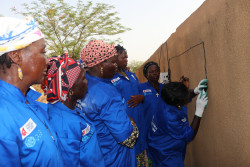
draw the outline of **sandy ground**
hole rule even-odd
[[[41,89],[41,85],[39,84],[35,84],[37,85],[32,85],[33,88],[38,92],[42,94],[37,100],[38,101],[44,103],[48,103],[46,99],[47,99],[45,95],[44,94],[43,90]]]

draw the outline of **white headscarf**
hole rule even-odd
[[[0,17],[0,56],[8,52],[18,50],[26,47],[32,43],[40,39],[44,38],[44,36],[40,30],[37,26],[34,19],[32,17],[28,17],[24,20],[8,17]]]

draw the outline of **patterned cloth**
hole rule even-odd
[[[132,122],[133,127],[133,131],[130,136],[130,137],[126,139],[126,140],[122,142],[117,142],[120,144],[127,147],[132,149],[136,143],[136,139],[137,140],[139,135],[139,131],[135,123],[134,125]]]
[[[67,96],[71,87],[72,87],[75,82],[79,76],[81,69],[80,63],[71,58],[69,58],[67,53],[66,53],[61,56],[49,58],[49,64],[50,66],[48,70],[47,77],[44,81],[42,85],[42,89],[43,89],[47,96],[47,101],[53,104],[59,101],[63,102],[63,101],[67,100]]]
[[[118,54],[117,53],[117,52],[114,45],[110,45],[100,40],[92,40],[94,41],[90,41],[85,48],[82,49],[81,54],[81,60],[86,63],[88,67],[92,67]]]
[[[145,152],[143,152],[141,153],[137,155],[136,154],[137,163],[137,167],[146,167],[147,162],[146,161]]]
[[[37,26],[34,19],[30,17],[28,17],[24,20],[8,17],[0,17],[0,56],[8,52],[18,50],[26,47],[32,43],[40,39],[44,38],[44,36]]]

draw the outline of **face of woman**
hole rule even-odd
[[[118,55],[117,61],[117,65],[119,69],[126,69],[128,60],[127,61],[128,57],[127,52],[125,51],[123,51],[122,54]]]
[[[84,97],[85,97],[86,94],[88,90],[87,84],[87,80],[85,78],[85,72],[84,68],[82,68],[78,78],[77,79],[71,89],[73,91],[73,95],[76,99],[80,99]]]
[[[41,39],[33,43],[29,46],[23,49],[21,53],[22,57],[22,62],[21,67],[23,74],[24,78],[22,79],[24,80],[28,83],[35,84],[41,83],[43,81],[46,74],[48,63],[48,61],[45,55],[46,51],[45,50],[46,45],[45,44],[45,40],[43,39]]]
[[[147,77],[148,81],[154,82],[158,82],[160,76],[160,72],[158,67],[156,65],[153,65],[149,66],[149,67],[147,71]]]
[[[113,78],[114,74],[115,75],[117,71],[117,63],[116,65],[117,58],[118,57],[114,56],[110,58],[103,62],[102,61],[103,73],[103,78],[106,79]]]

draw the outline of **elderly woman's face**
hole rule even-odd
[[[113,78],[114,74],[115,75],[117,71],[117,63],[116,65],[117,56],[114,56],[110,58],[103,62],[102,61],[103,71],[103,77],[104,79]]]
[[[45,47],[46,47],[44,39],[39,39],[41,40],[36,41],[26,48],[23,49],[21,53],[22,59],[22,64],[21,66],[24,78],[22,79],[24,80],[28,83],[35,84],[41,83],[43,81],[46,74],[47,70],[48,61],[45,55]]]

